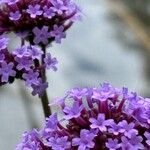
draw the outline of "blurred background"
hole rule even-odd
[[[150,18],[150,0],[85,0],[78,0],[84,13],[83,20],[75,24],[67,33],[67,38],[59,45],[54,44],[48,51],[52,53],[59,60],[58,71],[55,73],[51,72],[47,72],[49,84],[48,94],[51,101],[55,98],[63,96],[66,90],[78,86],[82,87],[93,86],[97,86],[104,82],[109,82],[117,87],[127,86],[130,90],[137,91],[141,96],[150,97]],[[22,82],[16,81],[15,84],[4,86],[0,88],[0,150],[13,150],[18,142],[23,132],[29,130],[33,127],[40,127],[44,121],[44,117],[40,101],[37,97],[32,97],[29,90],[27,90]],[[17,42],[15,39],[10,46],[13,47]],[[52,110],[56,112],[56,109]]]

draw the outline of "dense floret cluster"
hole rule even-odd
[[[57,43],[61,43],[61,39],[66,37],[65,31],[72,25],[74,21],[78,20],[80,17],[80,10],[79,8],[73,0],[1,0],[0,3],[1,4],[0,11],[0,32],[1,34],[10,32],[14,32],[18,35],[27,40],[32,44],[41,45],[47,45],[51,42],[55,40]]]
[[[33,90],[32,94],[34,95],[39,94],[37,95],[42,96],[44,90],[48,87],[48,83],[44,83],[42,80],[42,73],[45,68],[48,69],[55,71],[57,70],[56,66],[58,62],[57,62],[56,58],[52,58],[49,52],[45,58],[44,64],[41,64],[40,62],[42,54],[43,56],[43,51],[39,47],[31,45],[29,46],[24,45],[12,51],[12,53],[9,52],[7,48],[7,46],[9,39],[3,36],[1,36],[0,39],[0,85],[3,85],[7,83],[12,83],[15,79],[19,79],[24,80],[27,86],[33,88]]]
[[[35,150],[87,150],[91,149],[96,150],[142,150],[150,150],[150,99],[144,98],[138,95],[134,92],[129,92],[127,88],[120,89],[116,88],[105,82],[101,87],[95,88],[75,88],[67,92],[64,98],[58,100],[55,104],[60,105],[63,114],[63,118],[59,121],[57,118],[56,112],[48,118],[46,120],[45,126],[39,131],[34,129],[33,131],[24,133],[23,135],[22,142],[17,146],[16,150],[30,149]]]
[[[73,0],[0,0],[0,85],[13,82],[15,78],[23,79],[26,83],[26,85],[33,88],[32,94],[42,96],[44,90],[48,87],[48,83],[46,83],[46,73],[45,69],[51,69],[55,71],[57,70],[56,66],[57,62],[56,58],[52,58],[50,53],[47,53],[46,46],[51,44],[54,40],[57,43],[61,43],[62,38],[66,37],[65,31],[70,28],[74,21],[78,20],[81,16],[81,12],[79,8]],[[8,40],[5,35],[12,32],[19,36],[22,42],[22,46],[19,48],[11,52],[9,52],[7,48]]]

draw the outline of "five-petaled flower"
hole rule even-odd
[[[7,64],[4,60],[1,64],[0,70],[1,80],[3,82],[8,82],[8,80],[10,76],[13,77],[16,75],[16,71],[14,69],[13,71],[14,64],[12,62],[8,63]]]
[[[27,13],[29,13],[31,17],[32,18],[36,18],[38,16],[42,15],[43,11],[41,10],[40,9],[41,6],[37,4],[35,6],[29,5],[27,11]]]

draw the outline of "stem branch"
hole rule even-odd
[[[42,97],[41,98],[42,105],[45,117],[49,117],[50,114],[51,116],[51,110],[49,106],[48,105],[49,103],[48,98],[47,91],[45,90]],[[45,46],[42,46],[42,49],[44,53],[42,56],[42,66],[44,63],[44,59],[46,56],[46,50]],[[42,78],[43,82],[46,82],[47,78],[46,77],[46,70],[44,67],[42,74]]]

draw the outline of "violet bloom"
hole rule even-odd
[[[10,18],[9,16],[10,20],[15,21],[19,20],[21,17],[21,15],[19,11],[15,11],[17,12],[10,12]]]
[[[144,149],[144,147],[142,143],[142,139],[143,140],[141,136],[137,136],[134,132],[130,138],[124,137],[120,138],[122,139],[122,149],[125,150],[126,150],[127,145],[130,149],[137,150]]]
[[[63,111],[65,114],[64,118],[68,120],[72,118],[78,118],[80,116],[82,109],[83,111],[83,106],[79,104],[80,103],[76,101],[74,102],[72,107],[66,106],[63,110]]]
[[[62,12],[69,9],[65,6],[63,1],[61,0],[52,0],[51,2],[53,6],[52,8],[54,11],[55,12],[56,12],[60,15],[64,13]]]
[[[64,150],[72,148],[71,147],[71,142],[68,141],[68,137],[67,136],[61,137],[55,136],[57,137],[52,137],[48,139],[48,141],[46,145],[52,147],[53,150]]]
[[[107,130],[107,126],[109,126],[114,122],[113,119],[111,119],[105,120],[105,114],[98,114],[98,118],[97,119],[93,118],[90,118],[89,120],[92,124],[89,126],[93,129],[98,129],[102,132],[108,131]]]
[[[44,57],[44,62],[46,66],[47,69],[52,69],[53,71],[57,71],[57,67],[55,66],[59,63],[58,62],[56,58],[52,58],[51,54],[49,52],[46,57],[45,59]]]
[[[122,121],[117,124],[121,127],[120,131],[123,133],[124,133],[125,136],[130,137],[133,132],[138,132],[134,129],[135,123],[132,122],[128,124],[129,123],[125,120]]]
[[[64,32],[64,27],[62,26],[54,25],[53,29],[54,30],[50,32],[50,35],[55,38],[56,43],[61,43],[61,39],[66,37],[66,34]]]
[[[40,60],[43,53],[43,51],[39,48],[36,46],[31,46],[31,48],[29,49],[31,56],[33,60],[36,59]]]
[[[39,75],[39,73],[37,72],[32,71],[34,70],[29,70],[28,73],[24,73],[22,76],[24,80],[25,79],[26,84],[27,86],[31,86],[32,84],[37,85],[38,85],[39,81],[38,79]]]
[[[40,29],[37,27],[36,26],[33,30],[34,36],[35,34],[34,43],[36,44],[43,43],[41,44],[47,45],[48,44],[48,40],[51,36],[49,30],[48,32],[49,28],[48,26],[43,26],[42,29]]]
[[[57,118],[57,114],[55,113],[53,114],[48,118],[46,118],[46,124],[45,122],[44,132],[49,134],[51,132],[56,131],[58,123],[59,123]]]
[[[39,79],[39,81],[38,85],[34,85],[33,83],[32,87],[33,89],[32,94],[33,96],[38,95],[39,95],[39,97],[43,96],[44,93],[48,86],[48,83],[47,82],[45,83],[41,81],[43,80]]]
[[[43,0],[39,1],[35,0],[32,1],[28,0],[22,1],[24,0],[0,0],[0,4],[2,4],[0,16],[0,34],[10,33],[12,32],[16,34],[17,33],[26,32],[27,34],[23,39],[32,44],[33,42],[37,42],[38,41],[34,41],[36,35],[33,32],[33,30],[36,26],[39,30],[40,29],[45,26],[49,27],[49,32],[54,31],[53,27],[56,26],[61,27],[57,29],[57,35],[59,31],[59,35],[56,36],[56,32],[52,37],[48,35],[48,41],[46,41],[46,44],[41,41],[41,43],[33,43],[40,46],[41,46],[41,44],[47,45],[52,43],[55,40],[60,43],[61,42],[61,38],[65,38],[65,33],[61,32],[64,31],[68,30],[75,21],[72,21],[72,17],[73,18],[79,14],[79,10],[77,4],[74,2],[72,2],[76,0]],[[44,37],[40,38],[44,40]]]
[[[113,123],[109,126],[111,126],[108,130],[108,132],[114,134],[114,135],[118,135],[118,134],[123,132],[121,127],[117,124],[115,123]]]
[[[4,49],[6,49],[6,48],[8,44],[8,38],[1,36],[0,39],[0,51]]]
[[[16,62],[18,63],[16,68],[19,70],[25,69],[25,70],[29,71],[30,70],[32,65],[33,65],[33,61],[29,58],[26,57],[22,58],[15,58]]]
[[[109,98],[113,98],[115,94],[114,91],[114,90],[111,86],[110,84],[106,83],[103,84],[101,89],[97,89],[93,91],[93,95],[92,98],[93,98],[100,101],[105,101]]]
[[[118,140],[117,139],[113,139],[115,140],[109,138],[108,141],[107,143],[106,141],[106,147],[110,150],[116,150],[120,148],[121,146],[121,144],[118,144]]]
[[[87,95],[88,92],[86,88],[83,89],[79,88],[75,88],[69,91],[69,95],[71,98],[78,99],[82,99],[82,97]]]
[[[150,132],[145,132],[144,135],[147,139],[146,142],[148,145],[149,147],[150,145]]]
[[[36,18],[38,16],[42,15],[43,11],[41,10],[40,9],[41,6],[37,4],[35,6],[29,5],[27,11],[26,9],[27,13],[29,13],[31,18]]]
[[[51,19],[51,18],[55,16],[55,13],[53,9],[51,8],[46,7],[48,6],[44,6],[43,10],[44,8],[44,14],[43,12],[44,17]]]
[[[22,143],[18,144],[15,150],[24,150],[22,149],[27,150],[39,150],[43,147],[40,146],[40,140],[38,140],[38,131],[34,129],[33,131],[29,132],[25,132],[23,135],[23,139]]]
[[[78,146],[78,150],[85,150],[89,148],[94,148],[95,142],[94,144],[93,140],[95,136],[95,135],[88,130],[84,129],[82,130],[81,130],[80,134],[80,138],[74,138],[72,141],[72,146]]]
[[[15,55],[19,58],[25,57],[29,57],[31,55],[29,51],[27,46],[23,45],[25,46],[23,46],[20,48],[15,49],[12,53],[14,54],[12,55]]]
[[[16,73],[17,72],[13,70],[14,64],[11,62],[7,64],[5,61],[1,63],[0,71],[1,79],[2,82],[8,82],[9,77],[12,76],[10,77],[15,77]]]

